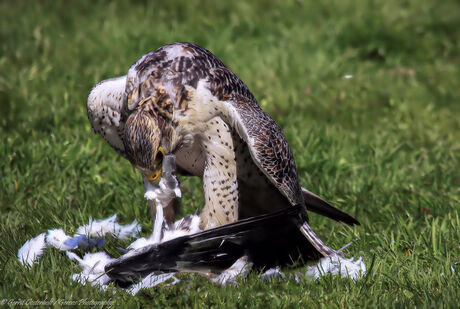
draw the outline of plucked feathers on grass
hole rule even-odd
[[[288,265],[294,262],[306,262],[318,259],[322,255],[303,235],[298,226],[302,225],[305,219],[303,207],[299,205],[271,214],[246,219],[227,225],[203,231],[199,229],[199,215],[189,215],[179,220],[169,227],[163,224],[160,241],[155,241],[153,236],[138,239],[129,245],[125,254],[118,258],[113,258],[105,252],[87,253],[82,257],[71,251],[78,248],[87,251],[93,248],[87,244],[100,247],[104,245],[104,238],[93,239],[88,236],[103,237],[108,235],[120,239],[125,239],[126,235],[136,236],[140,228],[133,223],[125,226],[117,224],[115,215],[103,220],[90,220],[91,224],[78,228],[79,231],[86,230],[88,235],[67,236],[62,229],[53,229],[30,240],[19,250],[18,257],[22,263],[32,266],[41,257],[37,253],[48,247],[53,247],[65,252],[69,259],[78,263],[82,270],[72,275],[72,279],[82,284],[88,284],[106,289],[109,283],[114,283],[133,295],[142,289],[152,287],[174,278],[173,285],[179,281],[174,275],[181,272],[189,272],[198,273],[207,277],[213,282],[221,285],[237,284],[239,278],[243,277],[253,268],[264,271],[260,278],[265,281],[277,278],[287,278],[280,270],[280,266]],[[319,265],[308,266],[304,274],[313,279],[329,274],[338,275],[356,280],[365,273],[366,269],[361,259],[354,261],[337,255],[321,258]],[[294,279],[299,280],[299,276],[295,274]],[[29,260],[24,257],[35,257]]]

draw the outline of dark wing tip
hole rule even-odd
[[[360,225],[360,222],[353,217],[338,209],[334,207],[325,201],[315,194],[303,188],[302,187],[302,192],[307,210],[312,211],[319,214],[327,217],[331,219],[345,223],[349,225]]]

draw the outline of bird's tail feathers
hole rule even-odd
[[[342,211],[334,207],[330,204],[315,194],[311,192],[304,188],[302,188],[302,192],[307,210],[312,211],[321,215],[325,216],[334,220],[343,222],[350,225],[361,224],[356,219]]]

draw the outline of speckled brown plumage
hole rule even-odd
[[[279,127],[270,116],[260,109],[254,97],[244,83],[218,59],[208,51],[195,45],[186,43],[175,43],[161,48],[144,56],[132,66],[128,74],[126,91],[125,95],[127,99],[127,112],[136,111],[140,102],[151,95],[159,87],[165,88],[173,102],[175,112],[179,118],[186,118],[191,98],[198,87],[199,81],[205,81],[205,88],[213,95],[214,102],[198,102],[211,112],[212,117],[221,117],[229,124],[235,126],[230,129],[236,132],[249,144],[249,149],[253,159],[262,172],[283,195],[287,198],[288,202],[283,206],[303,203],[302,193],[298,180],[292,153]],[[229,134],[227,142],[234,142]],[[177,127],[178,122],[174,122],[172,126]],[[221,130],[228,130],[222,126]]]
[[[190,43],[172,43],[145,55],[133,64],[124,78],[125,84],[122,101],[114,107],[122,122],[119,126],[98,128],[100,134],[122,130],[123,134],[111,136],[109,143],[121,153],[125,153],[129,160],[141,169],[148,170],[151,166],[160,145],[168,152],[176,154],[179,171],[202,177],[205,194],[205,204],[202,214],[202,227],[207,228],[224,224],[243,218],[274,211],[293,205],[306,204],[322,214],[350,223],[357,223],[354,219],[332,207],[321,199],[300,186],[292,152],[280,128],[270,116],[262,110],[245,84],[216,57],[205,49]],[[100,106],[94,103],[88,103],[88,114],[93,124],[99,113],[89,110]],[[143,116],[153,118],[148,122]],[[136,157],[136,153],[144,157]],[[136,147],[140,149],[133,152]]]

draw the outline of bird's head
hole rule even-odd
[[[164,149],[161,145],[162,135],[157,118],[150,111],[140,108],[131,113],[127,120],[124,129],[124,139],[123,141],[127,157],[136,168],[140,170],[149,181],[154,182],[159,181],[162,173],[162,164],[165,153]]]

